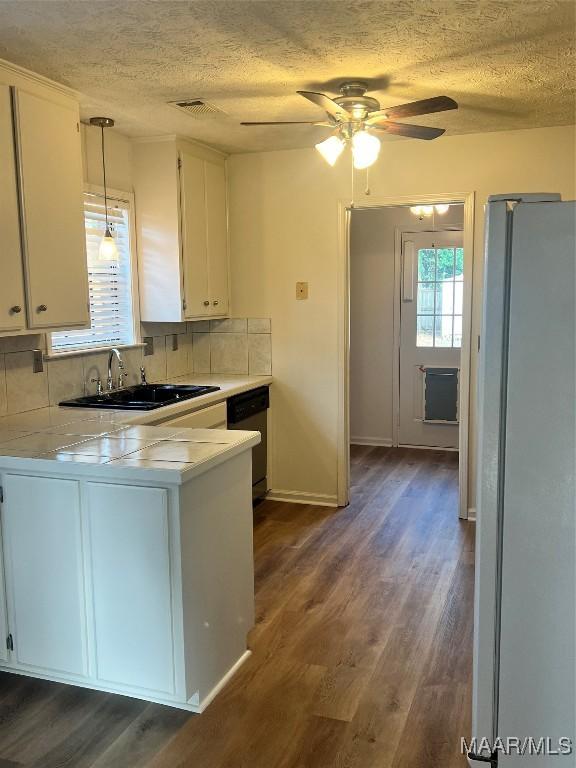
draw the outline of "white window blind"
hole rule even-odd
[[[90,193],[84,193],[85,230],[88,267],[90,313],[91,325],[90,329],[64,331],[52,333],[52,352],[62,352],[130,344],[134,343],[134,328],[132,286],[132,268],[130,228],[130,208],[128,202],[108,199],[108,221],[118,249],[118,260],[112,262],[100,261],[98,255],[100,242],[105,232],[105,214],[103,197]]]

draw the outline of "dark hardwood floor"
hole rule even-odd
[[[0,674],[0,768],[348,768],[464,768],[466,761],[460,754],[460,736],[469,736],[473,605],[473,526],[457,519],[457,456],[446,452],[356,447],[352,453],[352,504],[342,510],[269,502],[257,507],[255,535],[257,624],[249,643],[254,654],[203,715],[197,716],[167,707],[8,674]]]

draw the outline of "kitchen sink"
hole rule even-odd
[[[147,411],[170,405],[220,390],[218,386],[155,384],[143,384],[109,392],[81,397],[74,399],[60,402],[59,406],[89,408],[128,410],[140,410]]]

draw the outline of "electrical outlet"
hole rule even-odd
[[[309,292],[308,289],[308,282],[296,282],[296,300],[303,300],[308,299]]]

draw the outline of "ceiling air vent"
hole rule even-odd
[[[199,119],[204,119],[216,117],[225,113],[222,110],[203,100],[199,99],[190,99],[168,103],[171,105],[185,112],[192,117]]]

